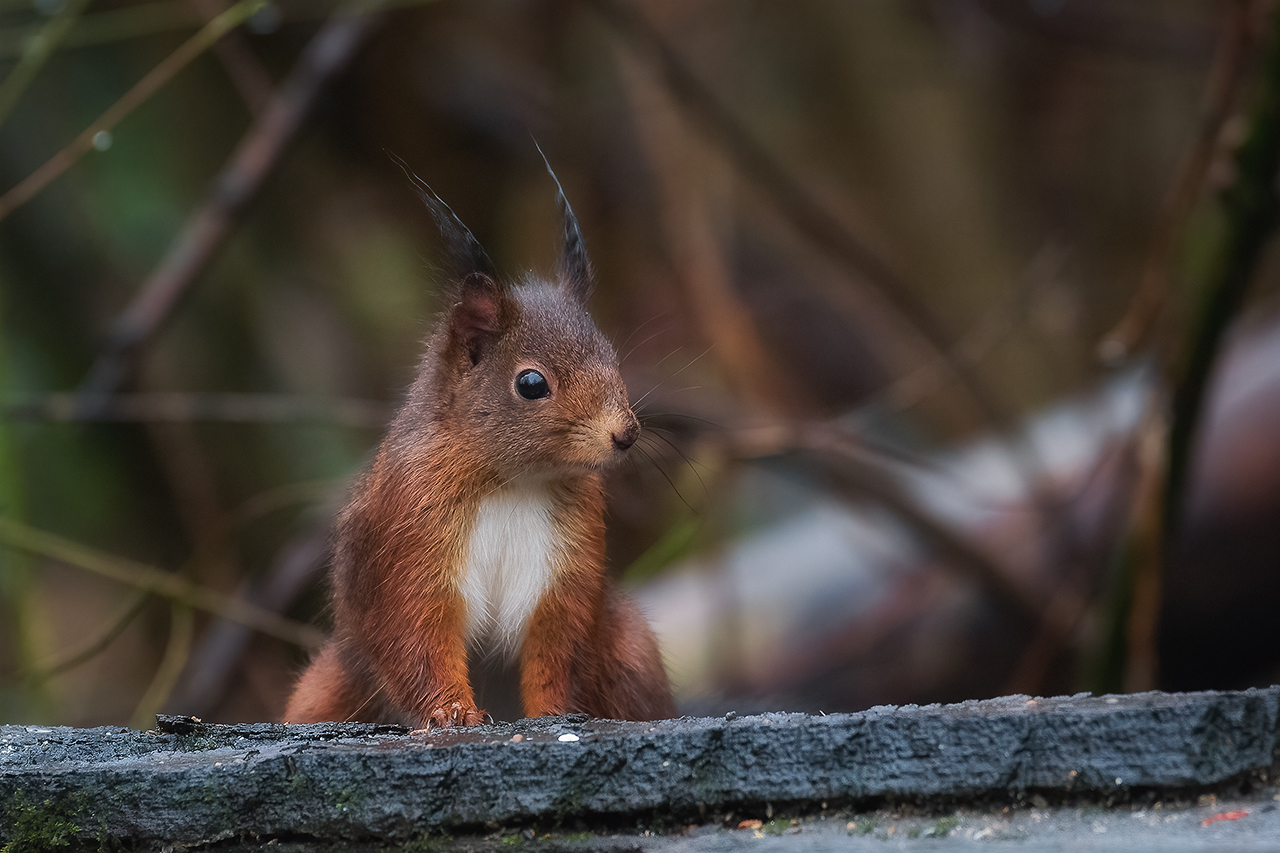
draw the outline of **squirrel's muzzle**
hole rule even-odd
[[[615,449],[620,452],[628,450],[638,439],[640,432],[640,426],[634,414],[628,411],[625,425],[611,433],[612,442]]]

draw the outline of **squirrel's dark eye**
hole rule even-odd
[[[546,379],[540,372],[531,369],[522,371],[515,379],[516,389],[520,396],[528,400],[533,400],[547,397],[550,393],[549,385]]]

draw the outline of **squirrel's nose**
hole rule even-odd
[[[631,447],[637,440],[639,433],[639,425],[633,420],[621,431],[613,432],[611,436],[613,444],[618,451],[625,451]]]

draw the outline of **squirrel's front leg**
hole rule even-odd
[[[463,629],[464,613],[462,601],[456,596],[450,596],[438,618],[424,620],[425,648],[435,651],[428,655],[427,667],[433,690],[427,692],[420,707],[423,727],[474,726],[484,722],[486,713],[476,707],[473,691],[470,683]]]
[[[419,728],[479,725],[485,720],[485,712],[477,708],[469,679],[465,645],[462,633],[463,613],[461,601],[454,596],[446,596],[421,610],[413,633],[397,635],[380,653],[385,683],[394,705],[407,709]]]
[[[576,601],[562,590],[552,589],[544,596],[530,621],[521,654],[521,693],[525,715],[529,717],[564,714],[573,711],[572,703],[574,665],[582,650],[590,623],[588,615],[582,611],[581,600]]]
[[[423,728],[479,725],[486,720],[486,712],[476,707],[473,691],[469,682],[465,646],[457,649],[450,648],[432,657],[432,689],[425,692],[425,700],[420,704],[419,725]]]

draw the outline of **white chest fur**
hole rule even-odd
[[[466,637],[469,644],[477,644],[482,654],[496,653],[510,659],[519,653],[529,621],[551,579],[556,555],[556,540],[551,497],[543,484],[523,484],[508,487],[484,499],[479,507],[468,544],[466,561],[461,582],[461,591],[466,604]]]

